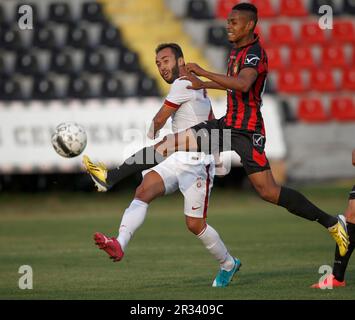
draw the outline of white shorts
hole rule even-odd
[[[191,217],[200,218],[206,218],[210,195],[213,184],[213,182],[215,171],[215,164],[213,160],[188,162],[186,161],[186,152],[176,152],[156,166],[148,170],[142,172],[143,176],[152,170],[158,173],[161,177],[164,183],[165,189],[165,194],[169,194],[174,192],[179,189],[184,197],[184,214]]]

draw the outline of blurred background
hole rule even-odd
[[[118,164],[133,151],[151,142],[145,140],[147,126],[161,105],[168,88],[167,84],[161,79],[155,65],[155,48],[161,42],[177,42],[182,46],[186,61],[198,63],[209,70],[224,73],[230,45],[226,40],[225,20],[231,7],[241,1],[219,0],[66,0],[0,0],[0,191],[92,190],[91,183],[80,167],[80,157],[65,160],[56,154],[50,144],[50,136],[57,124],[64,121],[76,121],[84,126],[88,134],[88,146],[84,152],[98,160],[111,164]],[[355,178],[355,171],[351,165],[351,151],[355,144],[355,2],[351,0],[253,0],[259,11],[259,20],[257,31],[269,57],[269,74],[262,111],[265,117],[267,136],[266,150],[278,182],[319,182]],[[230,175],[216,180],[217,185],[239,186],[244,184],[245,175],[236,156],[231,156],[234,167]],[[217,116],[222,116],[226,108],[225,92],[209,91]],[[22,16],[18,9],[23,5],[29,5],[33,12],[32,29],[20,29],[19,22]],[[329,5],[332,10],[330,29],[321,29],[319,23],[323,15],[318,11],[321,5]],[[133,183],[140,181],[138,175]]]
[[[152,118],[161,106],[168,89],[160,77],[155,64],[155,47],[162,42],[177,42],[182,46],[186,62],[195,62],[208,69],[224,73],[230,47],[226,40],[225,17],[238,0],[0,0],[0,299],[196,299],[354,299],[354,264],[349,264],[346,289],[314,291],[308,287],[319,279],[319,265],[332,263],[334,244],[328,233],[318,226],[289,214],[285,210],[262,201],[252,192],[237,156],[228,154],[233,164],[232,172],[224,178],[216,178],[209,206],[209,223],[218,230],[230,250],[244,262],[240,277],[226,291],[209,288],[218,266],[185,228],[182,195],[178,193],[160,199],[151,204],[145,227],[138,231],[121,264],[113,264],[93,245],[92,234],[97,231],[116,236],[120,218],[141,179],[140,174],[123,182],[107,194],[96,194],[92,181],[81,169],[81,156],[68,160],[56,154],[51,144],[51,134],[59,123],[74,120],[85,128],[89,139],[85,152],[94,160],[116,165],[137,149],[153,142],[146,139],[146,133]],[[355,175],[351,162],[351,151],[355,146],[355,0],[253,0],[259,11],[258,32],[266,49],[269,60],[269,75],[262,108],[267,134],[266,150],[277,181],[294,185],[317,205],[333,215],[344,212]],[[30,265],[34,271],[34,290],[19,290],[18,285],[20,265]],[[222,116],[226,109],[225,92],[209,91],[216,116]],[[318,10],[323,5],[333,12],[326,20],[330,29],[321,29],[319,22],[326,18]],[[32,22],[23,18],[30,10],[33,14]],[[31,23],[32,29],[22,28]]]

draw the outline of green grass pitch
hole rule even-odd
[[[130,201],[132,193],[82,194],[18,194],[14,195],[4,194],[0,195],[0,299],[210,299],[355,299],[355,274],[354,257],[349,263],[346,288],[336,288],[332,290],[317,290],[308,288],[322,276],[318,272],[319,267],[325,264],[332,265],[335,244],[326,230],[316,223],[312,223],[291,215],[285,210],[262,201],[252,193],[238,191],[215,189],[212,194],[207,222],[217,229],[230,251],[242,260],[243,266],[229,287],[222,289],[211,288],[211,283],[218,269],[218,265],[195,237],[185,227],[182,195],[176,194],[158,199],[151,205],[144,225],[135,235],[128,247],[123,261],[115,264],[93,244],[92,236],[95,230],[115,236],[123,211]],[[348,186],[302,188],[303,193],[321,207],[334,214],[343,211],[347,203]],[[18,272],[20,265],[30,265],[33,269],[33,290],[20,290],[17,282],[21,276]]]

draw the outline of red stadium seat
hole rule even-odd
[[[281,53],[281,49],[280,47],[272,46],[271,47],[267,47],[265,48],[268,59],[268,66],[270,70],[278,69],[282,69],[285,66],[283,61]]]
[[[348,90],[355,91],[355,67],[350,68],[346,68],[346,66],[343,70],[342,83],[342,88]]]
[[[286,70],[284,71],[279,73],[278,82],[278,88],[277,86],[278,91],[286,93],[300,93],[305,91],[306,89],[305,85],[304,85],[301,73],[299,70]]]
[[[308,122],[324,122],[329,121],[330,118],[325,109],[320,99],[310,98],[308,99],[301,99],[299,102],[297,112],[298,119],[301,121]]]
[[[219,0],[216,7],[216,17],[220,19],[226,19],[232,8],[234,6],[240,2],[240,0]]]
[[[355,105],[352,99],[350,97],[348,98],[333,98],[331,101],[331,114],[332,118],[337,120],[340,121],[355,121]]]
[[[289,24],[275,24],[270,26],[269,33],[269,39],[271,43],[278,44],[287,44],[292,45],[296,42],[295,41],[292,28]]]
[[[310,68],[314,67],[315,64],[311,48],[310,46],[296,46],[290,50],[290,58],[289,63],[291,67],[306,68]]]
[[[328,69],[316,69],[312,71],[310,85],[311,83],[311,89],[324,92],[329,92],[337,90],[336,86],[332,71]]]
[[[322,63],[323,67],[342,67],[346,65],[346,61],[345,57],[344,48],[341,46],[330,46],[328,47],[323,47],[322,54]]]
[[[302,0],[283,0],[281,1],[280,2],[280,15],[296,17],[308,16],[308,13],[305,8],[303,3]]]
[[[325,35],[324,30],[320,29],[318,23],[316,22],[312,22],[310,23],[308,22],[301,25],[301,39],[300,39],[303,43],[316,44],[322,44],[326,42],[326,38]]]
[[[251,3],[255,5],[257,7],[258,11],[258,16],[262,18],[276,17],[276,12],[274,9],[270,0],[252,0]]]
[[[335,21],[333,25],[332,34],[332,42],[336,41],[337,42],[354,43],[355,41],[355,35],[354,26],[352,22],[353,21]]]

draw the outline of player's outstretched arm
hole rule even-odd
[[[155,139],[157,135],[159,130],[164,126],[169,117],[170,117],[176,112],[176,108],[171,107],[165,104],[164,104],[154,117],[147,135],[149,139]]]
[[[193,73],[199,76],[202,76],[209,79],[213,82],[226,89],[236,90],[243,92],[248,92],[250,88],[257,78],[258,72],[253,68],[245,68],[241,70],[237,77],[228,76],[221,74],[214,73],[206,70],[202,68],[198,65],[194,63],[189,63],[185,66],[189,73]]]
[[[354,167],[355,165],[355,149],[353,149],[352,154],[352,163]]]
[[[187,73],[182,79],[189,80],[191,83],[191,85],[187,86],[187,89],[199,90],[202,89],[211,89],[226,90],[226,88],[217,83],[213,81],[203,81],[191,73]]]

